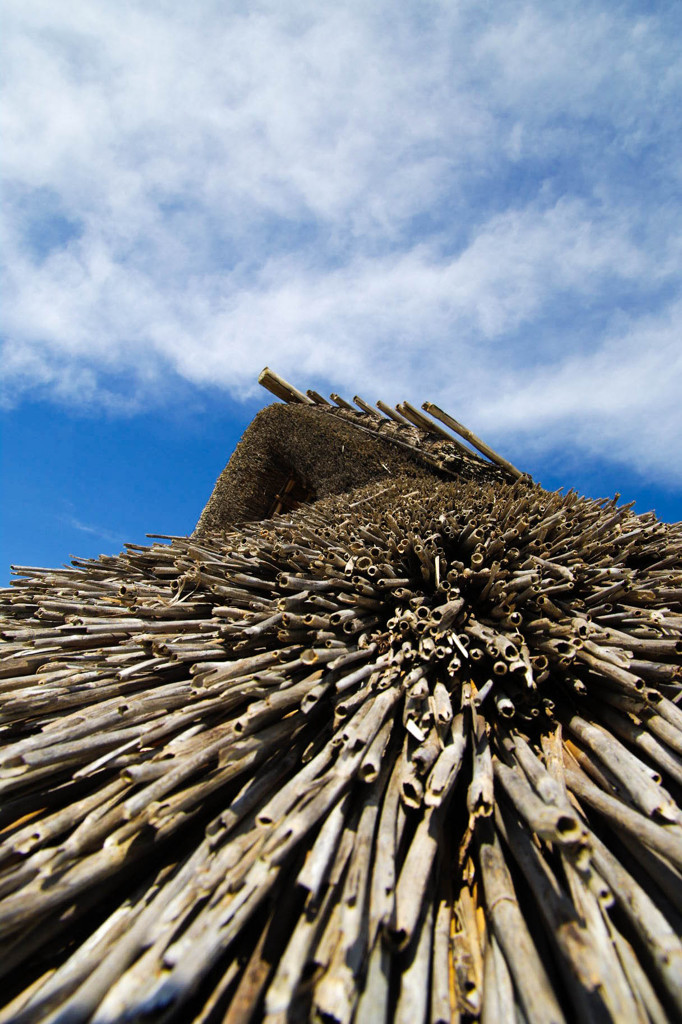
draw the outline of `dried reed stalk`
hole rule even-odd
[[[680,925],[682,904],[682,710],[682,529],[607,502],[549,493],[522,478],[509,483],[470,462],[471,476],[415,470],[265,521],[193,538],[171,538],[58,570],[26,569],[0,597],[0,841],[0,965],[5,964],[5,1022],[108,1021],[158,1015],[164,1020],[383,1020],[656,1020],[682,1014]],[[415,447],[450,443],[377,418],[359,402],[360,412],[318,405],[321,415],[345,418],[367,431],[393,431]],[[315,402],[282,382],[285,400]]]

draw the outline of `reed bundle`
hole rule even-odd
[[[60,570],[27,570],[0,596],[2,651],[0,663],[0,972],[6,1001],[1,1022],[227,1021],[512,1021],[662,1021],[682,1015],[682,709],[682,529],[607,502],[546,492],[526,480],[443,480],[415,469],[261,523],[143,546]]]

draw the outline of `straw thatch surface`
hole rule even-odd
[[[141,548],[60,570],[34,570],[1,595],[5,654],[0,664],[4,740],[0,772],[0,965],[7,1022],[222,1021],[524,1021],[662,1021],[682,1015],[682,814],[682,712],[678,706],[682,657],[682,529],[604,502],[547,493],[528,482],[447,481],[413,469],[262,523]]]
[[[269,515],[276,495],[282,491],[292,470],[312,500],[348,491],[365,484],[410,470],[427,468],[447,476],[469,477],[475,475],[483,479],[501,479],[499,471],[472,453],[467,454],[455,443],[431,438],[413,427],[399,426],[388,420],[376,423],[365,415],[335,408],[316,406],[295,406],[276,404],[261,410],[243,436],[217,483],[197,525],[196,535],[227,528],[242,522],[259,520]]]

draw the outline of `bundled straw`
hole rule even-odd
[[[1,1022],[228,1021],[487,1021],[662,1021],[682,1015],[682,709],[682,530],[609,502],[548,493],[526,481],[440,481],[416,470],[233,532],[172,540],[56,570],[22,568],[13,588],[2,592],[0,816],[0,972],[6,1001]]]

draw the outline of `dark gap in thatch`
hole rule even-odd
[[[316,498],[314,489],[306,484],[293,469],[282,469],[281,474],[282,484],[273,480],[275,493],[265,518],[271,518],[279,514],[293,511],[301,505],[314,502]]]

